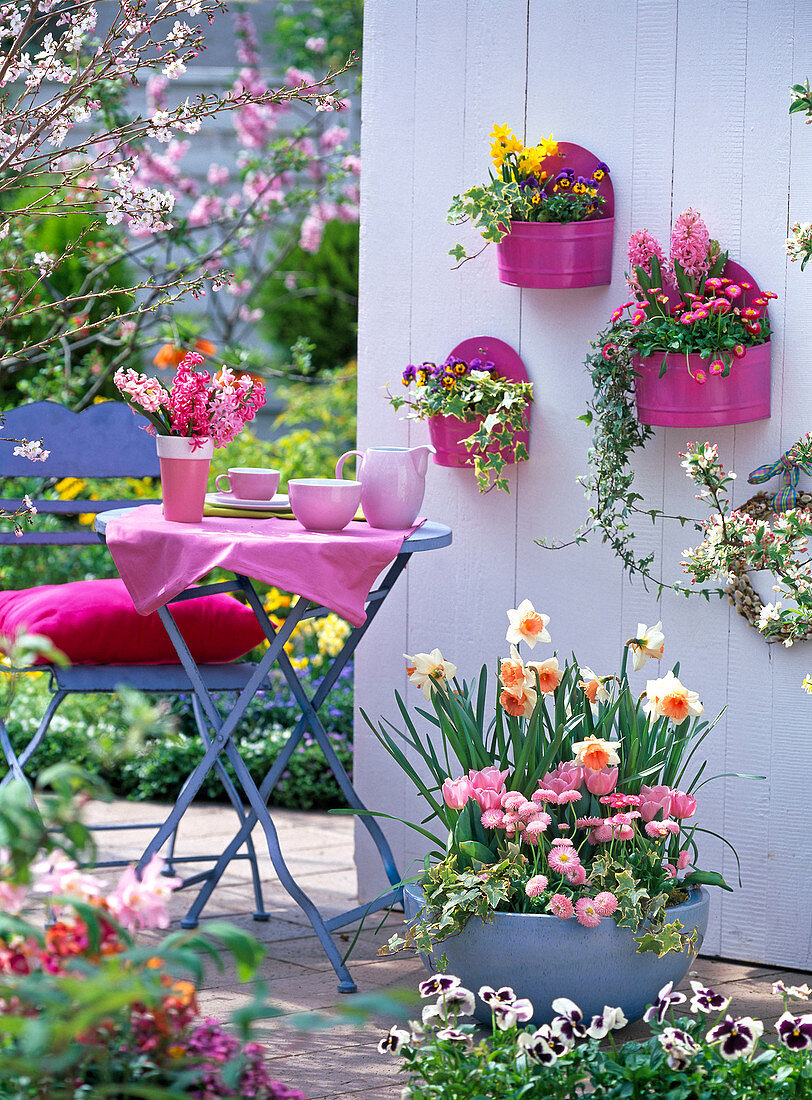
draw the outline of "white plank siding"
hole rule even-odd
[[[430,465],[424,513],[454,527],[453,547],[415,560],[358,654],[356,699],[369,715],[395,717],[393,689],[406,690],[401,653],[440,647],[467,678],[507,651],[505,610],[526,596],[551,616],[550,631],[562,659],[574,648],[582,660],[600,671],[616,668],[622,646],[639,622],[664,621],[668,661],[680,660],[683,680],[700,693],[711,715],[727,704],[727,714],[707,743],[713,771],[767,774],[766,782],[725,781],[703,788],[702,822],[737,845],[744,886],[731,895],[715,895],[705,951],[739,959],[804,968],[811,963],[812,862],[807,841],[812,704],[799,685],[812,664],[810,645],[770,649],[728,605],[652,594],[626,580],[616,559],[598,544],[551,553],[534,545],[535,537],[567,538],[584,516],[584,500],[575,476],[585,472],[590,433],[577,419],[591,391],[582,364],[589,341],[624,297],[625,245],[630,230],[646,226],[667,246],[674,217],[689,205],[701,211],[711,231],[779,300],[773,303],[773,414],[771,420],[720,430],[659,429],[637,463],[638,484],[651,506],[701,515],[677,455],[696,436],[718,442],[724,462],[738,471],[736,502],[752,494],[745,477],[754,466],[775,458],[812,424],[812,270],[804,275],[783,254],[788,222],[812,217],[812,129],[788,117],[789,85],[812,72],[812,25],[806,0],[625,0],[615,5],[596,0],[436,0],[367,0],[364,56],[362,263],[359,351],[359,445],[426,441],[424,426],[406,426],[386,405],[382,389],[408,362],[443,357],[461,338],[487,332],[520,350],[536,388],[530,461],[511,472],[511,497],[478,494],[472,475]],[[518,290],[497,282],[494,248],[456,272],[445,252],[457,239],[476,245],[471,229],[445,225],[451,195],[487,177],[489,132],[494,122],[507,123],[530,142],[547,133],[588,146],[610,164],[616,197],[616,233],[612,287],[567,291]],[[417,802],[358,717],[355,780],[368,806],[419,821]],[[665,578],[680,580],[679,559],[692,534],[676,525],[640,525],[636,550],[655,549]],[[384,823],[404,872],[423,854],[420,838],[395,824]],[[384,885],[376,860],[359,829],[357,860],[362,897]],[[710,837],[703,862],[736,881],[735,859]]]

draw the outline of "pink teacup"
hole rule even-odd
[[[215,485],[219,492],[230,492],[234,497],[244,500],[270,500],[275,494],[278,488],[280,479],[280,471],[268,468],[236,467],[229,469],[227,474],[219,474],[215,480]],[[222,479],[226,479],[227,488],[223,489],[220,483]]]
[[[297,520],[308,530],[327,532],[340,531],[348,525],[357,511],[361,497],[361,482],[321,478],[304,478],[288,480],[290,505]]]

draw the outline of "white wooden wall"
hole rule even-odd
[[[511,495],[479,496],[471,474],[430,466],[424,512],[454,528],[453,547],[415,559],[359,650],[356,700],[369,714],[395,716],[393,689],[417,695],[405,682],[402,653],[440,648],[468,676],[505,651],[506,610],[526,596],[549,615],[556,650],[602,671],[617,668],[623,642],[640,622],[664,621],[668,662],[680,658],[682,680],[700,692],[709,713],[729,708],[709,743],[712,771],[767,773],[766,782],[724,780],[703,789],[703,821],[735,843],[742,860],[743,889],[716,897],[705,952],[745,960],[807,968],[811,961],[812,861],[808,832],[812,750],[812,701],[799,686],[812,665],[812,645],[770,649],[726,604],[654,595],[628,583],[614,557],[598,544],[551,553],[533,544],[539,536],[566,538],[584,517],[584,499],[575,477],[585,471],[590,431],[575,418],[584,410],[590,386],[582,364],[588,342],[624,297],[625,243],[634,228],[646,227],[667,243],[673,218],[690,204],[702,212],[712,234],[780,299],[773,304],[773,416],[768,422],[699,433],[659,429],[638,464],[639,487],[653,506],[696,515],[692,490],[677,457],[694,434],[717,441],[726,463],[739,472],[736,501],[751,495],[745,476],[755,465],[774,459],[812,424],[812,269],[804,275],[784,257],[788,222],[812,217],[812,129],[788,117],[789,86],[812,72],[812,11],[808,0],[428,0],[367,0],[364,60],[362,254],[359,445],[426,442],[425,427],[401,422],[384,401],[383,388],[408,362],[444,357],[461,338],[488,333],[515,345],[527,364],[537,397],[529,462],[514,470]],[[519,290],[497,282],[494,249],[455,272],[446,252],[468,229],[445,224],[450,196],[487,177],[489,132],[494,122],[507,123],[530,142],[548,134],[588,146],[610,165],[617,199],[613,286],[569,291]],[[405,817],[416,813],[415,799],[358,717],[355,779],[368,806]],[[665,576],[676,580],[686,533],[648,526],[636,543],[655,548]],[[359,829],[357,859],[362,897],[382,886],[381,871]],[[416,835],[385,822],[403,871],[422,853]],[[706,845],[703,862],[737,880],[733,857],[716,840]]]

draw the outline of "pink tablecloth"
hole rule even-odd
[[[327,534],[306,531],[296,520],[282,519],[205,518],[199,525],[164,521],[160,505],[144,505],[106,523],[106,542],[137,611],[148,615],[217,566],[277,586],[331,608],[356,626],[365,622],[365,601],[378,575],[398,556],[404,539],[424,521],[404,531],[382,531],[354,521],[342,532]]]

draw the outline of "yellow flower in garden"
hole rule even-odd
[[[291,595],[281,592],[278,588],[272,587],[267,594],[265,599],[264,606],[265,610],[270,613],[280,608],[286,608],[291,606]]]
[[[316,630],[319,652],[332,657],[338,656],[349,634],[351,629],[348,623],[332,611],[328,616],[318,620],[316,624]]]
[[[802,683],[802,687],[808,694],[812,695],[812,675],[807,675],[804,679]]]
[[[86,481],[82,479],[71,477],[66,477],[57,482],[55,488],[61,500],[74,500],[82,491],[86,485]]]
[[[507,142],[508,138],[513,136],[512,130],[508,126],[507,124],[494,124],[493,130],[491,131],[490,138],[495,142]]]
[[[427,376],[427,372],[421,369],[417,369],[415,377],[416,385],[421,386],[426,385]]]
[[[455,376],[447,375],[442,379],[442,386],[449,391],[455,388],[457,384]]]
[[[306,670],[310,664],[307,656],[303,656],[299,658],[291,658],[291,664],[294,669],[298,671]]]
[[[552,132],[548,139],[541,138],[537,146],[542,159],[548,157],[559,156],[559,145],[553,138]]]
[[[534,205],[539,205],[541,201],[541,195],[537,192],[531,197],[531,203]]]

